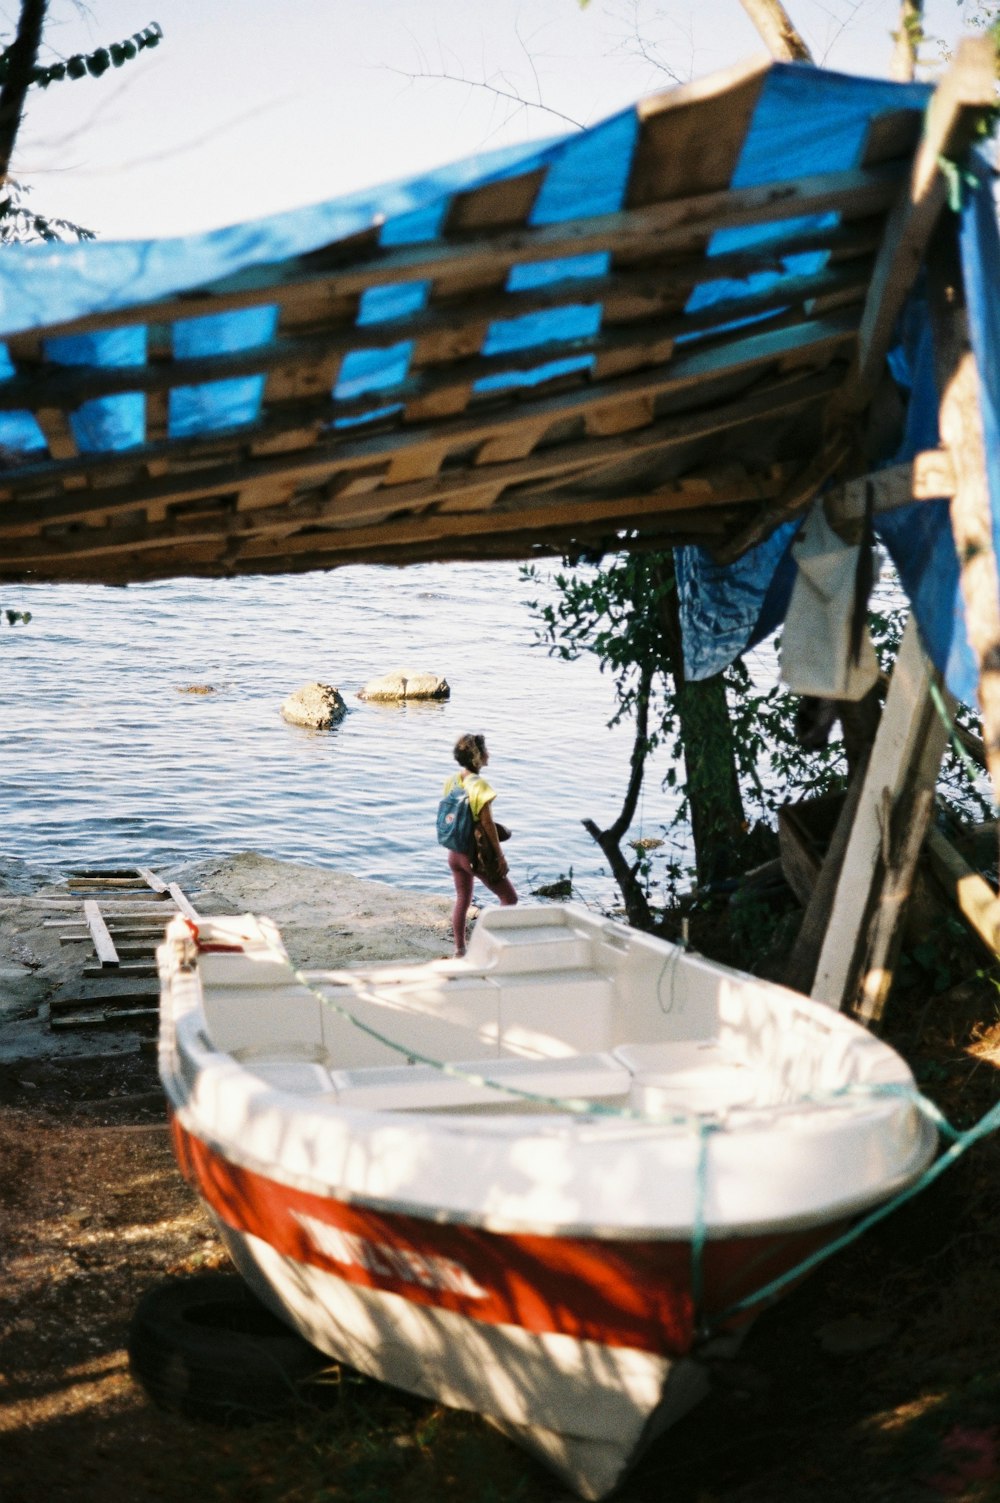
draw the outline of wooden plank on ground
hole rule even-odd
[[[99,905],[93,898],[84,901],[85,920],[99,961],[102,967],[117,967],[121,961],[113,939],[101,914]]]
[[[137,961],[123,961],[120,967],[120,974],[131,979],[155,977],[158,973],[156,961],[139,960]],[[92,978],[102,975],[102,968],[95,964],[85,964],[82,973],[85,978]]]
[[[67,983],[54,994],[49,1003],[51,1015],[63,1013],[84,1008],[114,1008],[149,1002],[159,996],[158,982],[122,976],[113,978],[80,979]]]
[[[164,893],[168,891],[168,884],[163,881],[156,873],[149,869],[141,866],[137,869],[139,875],[149,888],[158,893]]]
[[[159,1008],[124,1008],[119,1011],[99,1010],[50,1018],[49,1026],[52,1031],[95,1029],[124,1029],[155,1033],[158,1027]]]
[[[172,882],[169,886],[169,893],[180,912],[193,921],[197,921],[200,916],[178,884]]]

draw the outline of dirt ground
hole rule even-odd
[[[125,1344],[132,1312],[142,1293],[168,1275],[226,1265],[212,1226],[173,1166],[152,1051],[127,1038],[79,1055],[52,1056],[39,1020],[36,1052],[0,1055],[0,1221],[3,1263],[0,1287],[0,1501],[8,1503],[187,1503],[193,1498],[238,1503],[352,1503],[496,1500],[544,1503],[568,1496],[548,1475],[479,1420],[389,1390],[336,1368],[318,1400],[279,1422],[226,1431],[158,1411],[129,1375]],[[948,1498],[980,1503],[1000,1498],[1000,1142],[979,1143],[941,1181],[825,1266],[757,1321],[738,1361],[719,1371],[714,1395],[654,1447],[621,1491],[625,1503],[823,1503],[844,1498],[904,1503]],[[901,1006],[894,1041],[909,1055],[922,1085],[961,1127],[973,1121],[1000,1097],[1000,1028],[984,1021],[984,992],[967,986],[939,997],[916,1042],[914,1008]],[[373,896],[341,889],[342,906],[372,910],[366,947],[440,946],[444,911],[440,899],[415,899],[403,928],[378,929]],[[45,937],[21,929],[22,955]],[[7,926],[6,961],[16,940]]]

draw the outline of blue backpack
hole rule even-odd
[[[440,845],[466,855],[471,852],[473,841],[473,818],[468,795],[462,782],[457,782],[440,800],[437,816],[437,838]]]

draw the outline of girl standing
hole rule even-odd
[[[491,808],[496,793],[482,775],[482,769],[490,762],[484,735],[467,733],[456,742],[453,755],[460,769],[445,781],[445,795],[460,781],[468,796],[474,824],[474,842],[469,854],[448,849],[447,854],[456,892],[452,919],[456,959],[465,955],[467,916],[473,893],[474,878],[478,877],[498,898],[503,907],[517,904],[517,895],[508,875],[508,865],[501,849],[500,838]]]

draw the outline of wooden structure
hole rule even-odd
[[[6,458],[0,481],[0,581],[70,580],[118,583],[169,576],[285,572],[349,563],[510,557],[614,547],[621,529],[657,547],[696,540],[731,558],[805,506],[822,483],[866,473],[864,413],[879,384],[892,331],[944,198],[939,159],[962,149],[994,90],[985,51],[971,42],[935,98],[924,135],[921,108],[890,109],[872,119],[859,166],[849,171],[739,188],[732,179],[770,65],[755,64],[643,101],[622,208],[594,218],[537,222],[545,171],[537,169],[453,194],[434,242],[385,246],[378,226],[287,262],[258,267],[168,297],[8,335],[13,374],[0,384],[0,412],[32,413],[48,447]],[[220,431],[180,435],[175,420],[178,393],[256,377],[263,392],[254,420]],[[274,309],[273,332],[250,348],[184,358],[176,330],[198,318],[245,309]],[[144,440],[118,452],[81,448],[77,415],[96,400],[132,393],[144,401]],[[488,335],[494,324],[600,305],[595,332],[494,352]],[[145,360],[122,365],[66,363],[59,346],[66,336],[143,329]],[[346,358],[404,348],[409,352],[398,381],[366,392],[338,383]],[[361,310],[372,289],[419,286],[427,291],[415,310],[369,323]],[[692,290],[735,278],[748,285],[766,271],[781,274],[759,291],[691,308]],[[572,276],[537,286],[513,285],[513,269],[574,260]],[[754,248],[720,253],[718,235],[755,226],[773,228]],[[788,259],[810,253],[821,265],[806,275],[788,275]],[[579,258],[599,254],[600,268],[581,276]],[[913,497],[907,476],[895,500]]]
[[[174,576],[291,572],[354,563],[579,556],[632,547],[701,543],[726,565],[803,511],[822,488],[833,525],[917,500],[951,497],[971,641],[980,666],[987,758],[1000,791],[1000,595],[976,406],[978,391],[949,224],[932,256],[943,444],[887,470],[877,440],[892,390],[886,364],[898,318],[932,247],[947,196],[947,161],[961,160],[996,99],[993,46],[983,38],[966,41],[931,99],[905,88],[869,116],[854,167],[811,175],[746,179],[740,164],[772,65],[758,62],[639,103],[617,208],[589,216],[552,205],[556,149],[530,166],[448,194],[433,230],[387,237],[379,222],[291,258],[246,267],[134,304],[119,294],[75,319],[6,329],[11,372],[0,384],[0,414],[28,415],[40,438],[27,452],[4,451],[0,471],[0,582],[83,581],[117,584]],[[924,701],[904,696],[891,768],[877,747],[855,825],[873,820],[889,789],[892,829],[908,826],[908,800],[933,776]],[[895,856],[871,829],[836,841],[851,882],[820,881],[834,905],[828,935],[861,933],[887,867],[896,871],[890,900],[900,906],[913,841]],[[256,393],[241,420],[192,428],[180,420],[184,400],[242,381]],[[87,440],[87,411],[126,396],[141,402],[141,429],[122,445]],[[184,332],[221,314],[260,313],[257,335],[192,355]],[[812,956],[822,996],[841,1004],[857,991],[853,967]],[[140,338],[128,355],[88,363],[82,339],[132,332]],[[926,767],[916,784],[905,768],[921,747]]]
[[[179,912],[196,921],[198,914],[178,884],[165,882],[148,868],[94,867],[71,872],[66,883],[72,896],[83,902],[81,918],[55,917],[45,920],[46,927],[57,927],[61,943],[92,954],[82,965],[80,978],[65,984],[49,1001],[49,1025],[54,1031],[127,1028],[144,1034],[156,1033],[159,991],[154,952],[170,919]]]

